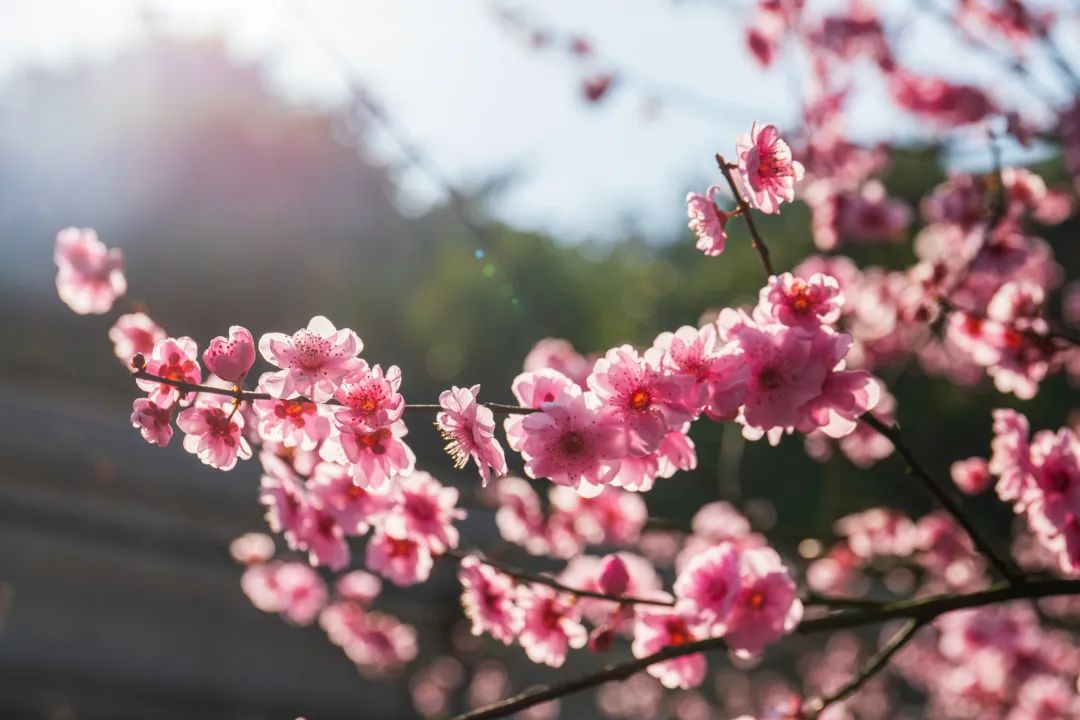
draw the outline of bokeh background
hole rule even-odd
[[[171,333],[206,341],[237,322],[259,332],[292,331],[318,313],[359,332],[369,360],[403,368],[407,399],[428,402],[449,384],[483,383],[490,399],[510,399],[509,384],[535,340],[566,336],[584,353],[626,342],[648,344],[658,332],[696,321],[709,308],[752,301],[761,273],[742,228],[733,225],[727,253],[703,259],[686,232],[682,196],[713,181],[712,153],[727,152],[754,119],[791,124],[798,114],[798,57],[763,75],[742,49],[739,22],[748,2],[362,2],[192,3],[47,1],[0,5],[0,394],[0,710],[1,718],[344,718],[413,716],[408,679],[364,679],[318,629],[295,629],[249,606],[226,548],[231,537],[265,527],[257,500],[257,462],[225,474],[203,467],[175,444],[164,452],[147,446],[127,424],[133,390],[106,337],[109,318],[75,316],[56,298],[51,253],[55,232],[69,225],[96,227],[105,243],[125,250],[130,306],[143,307]],[[748,445],[721,427],[698,423],[699,469],[662,482],[648,497],[650,513],[682,526],[701,503],[720,498],[735,502],[791,557],[803,538],[829,538],[836,517],[882,503],[921,513],[932,506],[894,458],[859,472],[840,456],[820,465],[806,457],[800,440]],[[1014,404],[987,386],[971,391],[909,373],[897,379],[900,421],[934,472],[988,447],[990,408]],[[891,194],[914,202],[951,167],[986,167],[987,149],[969,137],[929,143],[929,131],[884,110],[872,85],[858,94],[854,134],[901,144],[885,180]],[[387,593],[380,602],[421,631],[421,666],[446,649],[462,628],[453,569],[445,566],[420,590]],[[905,2],[889,2],[887,12],[908,13],[903,49],[913,65],[979,81],[995,71]],[[761,223],[778,267],[788,268],[813,250],[804,209],[797,205]],[[477,652],[506,662],[515,689],[599,664],[583,656],[558,672],[527,664],[518,649],[487,644]],[[469,491],[475,474],[453,471],[434,432],[415,422],[409,439],[425,469]],[[1059,377],[1023,408],[1036,427],[1059,427],[1078,398]],[[1075,219],[1047,234],[1061,263],[1074,271],[1080,265]],[[907,243],[853,251],[859,261],[902,267],[914,257]],[[1010,158],[1035,163],[1050,183],[1064,177],[1051,151],[1006,148]],[[463,526],[467,546],[496,542],[491,515],[477,510]],[[969,503],[985,525],[1006,533],[1009,511],[986,497]],[[598,73],[613,73],[613,86],[597,103],[586,100],[581,83]],[[541,47],[504,14],[508,8],[553,38]],[[588,697],[564,703],[564,717],[590,717]],[[585,58],[564,51],[565,39],[586,38],[594,50]]]

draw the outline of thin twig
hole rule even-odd
[[[674,606],[674,601],[669,600],[644,598],[632,596],[621,596],[611,595],[600,592],[581,589],[566,585],[551,577],[534,573],[491,559],[476,551],[469,553],[452,550],[446,554],[460,561],[469,556],[476,557],[478,561],[487,565],[502,573],[520,581],[545,585],[564,593],[580,597],[606,601],[622,605],[653,605],[669,607]]]
[[[830,705],[842,701],[856,692],[877,673],[884,669],[893,656],[908,643],[923,626],[924,622],[918,619],[911,619],[889,641],[879,652],[867,661],[857,674],[835,691],[821,698],[815,699],[804,708],[804,717],[808,720],[814,720]]]
[[[768,277],[775,275],[768,248],[757,229],[753,218],[751,208],[740,191],[734,177],[731,167],[720,154],[715,154],[716,161],[729,186],[743,218],[751,235],[752,245],[759,255],[763,266]]]
[[[804,621],[795,630],[799,635],[857,627],[898,618],[912,619],[924,624],[945,613],[960,609],[978,607],[1018,599],[1080,594],[1080,580],[1050,580],[998,585],[986,590],[960,595],[940,595],[927,598],[885,604],[876,608],[843,612]],[[612,664],[598,671],[564,683],[546,686],[539,686],[515,696],[457,716],[452,720],[487,720],[504,717],[532,706],[579,692],[612,681],[625,679],[659,662],[691,654],[722,649],[727,645],[721,637],[668,646],[653,654],[622,663]]]
[[[891,441],[896,449],[908,464],[911,473],[923,483],[939,502],[965,530],[978,550],[985,556],[1000,574],[1011,582],[1016,582],[1019,578],[1008,563],[997,555],[993,545],[982,534],[966,516],[960,505],[928,472],[905,442],[897,426],[885,423],[871,413],[865,413],[858,419]]]
[[[136,369],[130,374],[134,379],[155,382],[175,387],[185,393],[201,393],[228,396],[240,402],[258,400],[280,400],[269,393],[243,390],[238,388],[223,388],[191,383],[155,375],[143,369]],[[498,414],[529,414],[537,411],[536,409],[507,404],[487,402],[479,404]],[[438,404],[419,404],[411,403],[405,405],[405,412],[436,413],[444,409]],[[308,402],[319,405],[342,406],[340,402],[334,399],[318,403],[302,397],[288,399],[297,402]]]

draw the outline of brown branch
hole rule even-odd
[[[908,643],[926,623],[919,619],[911,619],[890,640],[878,653],[869,659],[859,672],[835,691],[806,705],[803,712],[807,720],[814,720],[829,706],[845,699],[856,692],[877,673],[884,669],[893,656]]]
[[[795,630],[799,635],[850,628],[901,618],[914,620],[924,624],[945,613],[959,609],[979,607],[1011,600],[1080,594],[1080,580],[1053,579],[1011,584],[1001,584],[985,590],[962,595],[944,595],[886,604],[876,608],[842,612],[804,621]],[[559,684],[537,687],[510,698],[456,716],[453,720],[487,720],[504,717],[532,706],[579,692],[612,681],[625,679],[659,662],[691,654],[726,648],[723,638],[708,639],[665,647],[656,653],[629,661],[610,665],[596,672]]]
[[[743,218],[751,235],[752,245],[759,255],[768,277],[775,275],[768,248],[756,227],[752,214],[752,209],[739,190],[732,171],[732,166],[728,164],[720,154],[715,154],[716,161],[729,186],[740,211],[739,213]]]
[[[997,555],[993,545],[966,516],[960,505],[927,471],[904,440],[897,426],[885,423],[871,413],[865,413],[858,419],[891,441],[897,451],[907,463],[911,474],[918,478],[937,500],[966,531],[975,546],[990,562],[1000,574],[1011,582],[1017,582],[1018,576],[1008,563]]]

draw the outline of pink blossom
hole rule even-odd
[[[263,440],[281,443],[287,447],[295,447],[304,450],[313,450],[318,447],[319,443],[331,434],[331,420],[321,411],[319,405],[303,399],[289,400],[270,399],[272,400],[256,400],[251,402],[257,419],[257,430]]]
[[[167,336],[166,332],[147,315],[141,312],[121,315],[110,329],[108,334],[109,338],[114,344],[114,351],[117,357],[128,367],[136,354],[147,356],[151,354],[155,345]]]
[[[353,570],[339,577],[335,584],[335,591],[341,599],[367,606],[374,602],[382,590],[382,583],[379,578],[363,570]]]
[[[637,607],[632,648],[633,655],[638,658],[647,657],[667,647],[677,646],[701,639],[692,629],[690,619],[678,611],[660,606],[641,605]],[[707,664],[703,653],[693,653],[650,665],[646,670],[649,674],[659,679],[664,686],[670,689],[680,688],[685,689],[697,687],[703,682],[707,669]],[[659,593],[657,599],[669,599],[664,594]]]
[[[514,639],[519,629],[516,622],[521,618],[515,611],[515,595],[513,579],[489,566],[473,554],[461,560],[458,577],[463,589],[462,602],[466,617],[470,618],[472,634],[478,636],[486,633],[508,646]]]
[[[397,504],[392,514],[401,517],[407,536],[425,546],[434,554],[441,554],[458,545],[459,535],[452,521],[464,519],[466,512],[456,507],[458,492],[456,488],[443,486],[431,475],[422,471],[416,471],[399,479],[396,489]]]
[[[793,201],[795,183],[803,179],[804,171],[802,164],[793,160],[790,147],[779,135],[778,130],[772,124],[761,126],[755,121],[750,133],[739,138],[736,147],[739,158],[738,166],[743,184],[743,191],[752,206],[767,214],[778,213],[780,203]]]
[[[715,324],[710,323],[699,329],[688,326],[681,327],[673,333],[661,333],[654,342],[654,347],[664,352],[663,365],[667,372],[691,378],[693,382],[689,384],[684,402],[695,411],[702,409],[714,420],[732,419],[743,399],[747,374],[741,351],[737,344],[720,338]]]
[[[302,540],[309,502],[303,486],[290,471],[279,474],[268,474],[261,477],[259,500],[266,508],[265,517],[270,527],[274,532],[282,534],[291,549],[301,549]]]
[[[608,351],[604,357],[597,360],[587,382],[596,396],[611,413],[623,423],[628,441],[628,450],[631,455],[645,455],[655,452],[669,430],[678,430],[693,417],[684,400],[691,382],[686,376],[666,374],[660,365],[664,353],[658,349],[651,349],[642,357],[628,344]]]
[[[592,497],[587,497],[564,486],[557,486],[550,489],[549,496],[553,509],[552,522],[560,515],[566,516],[572,523],[574,532],[588,543],[595,545],[629,545],[636,542],[648,518],[647,508],[640,495],[611,487],[601,488],[598,494]]]
[[[242,589],[255,607],[265,612],[279,613],[292,623],[299,625],[308,625],[313,621],[325,604],[327,595],[325,583],[314,570],[301,563],[292,562],[253,565],[247,568],[241,579]]]
[[[263,533],[246,533],[233,540],[230,544],[230,555],[239,563],[245,565],[257,565],[266,563],[274,556],[275,548],[272,538]]]
[[[708,256],[719,256],[724,250],[727,237],[726,226],[728,215],[717,207],[716,196],[721,191],[719,187],[711,186],[704,195],[692,191],[686,195],[687,213],[689,218],[688,227],[697,237],[696,247]]]
[[[215,337],[203,353],[203,361],[208,370],[221,379],[231,383],[242,383],[255,361],[255,347],[253,338],[249,330],[241,326],[231,326],[228,338],[220,336]]]
[[[320,451],[323,459],[333,462],[352,463],[355,482],[365,488],[377,490],[390,480],[411,472],[415,466],[415,456],[410,448],[401,438],[407,434],[405,423],[400,420],[387,427],[383,427],[368,433],[346,432],[334,434],[324,443]]]
[[[412,585],[426,581],[433,566],[433,558],[426,544],[410,538],[403,519],[392,517],[385,522],[382,528],[368,540],[366,555],[366,564],[368,568],[401,587]]]
[[[855,194],[844,196],[839,209],[837,223],[839,231],[843,236],[865,241],[878,241],[899,240],[911,222],[913,212],[906,203],[888,197],[882,184],[878,181],[869,181]]]
[[[789,273],[783,273],[769,278],[768,284],[761,290],[755,316],[760,323],[774,320],[785,326],[813,330],[823,324],[832,325],[839,319],[844,306],[844,296],[836,279],[828,275],[814,274],[807,280],[796,277]]]
[[[311,503],[333,518],[347,535],[362,535],[366,533],[370,525],[375,524],[390,510],[394,503],[392,495],[372,492],[356,484],[349,469],[333,463],[324,463],[317,464],[308,486],[308,490]]]
[[[922,76],[907,72],[896,72],[891,76],[889,88],[894,100],[901,108],[945,126],[957,126],[978,122],[995,110],[995,104],[982,90],[971,85],[955,84],[936,77]]]
[[[545,403],[554,402],[563,390],[570,389],[573,393],[579,389],[576,383],[563,373],[553,369],[541,368],[535,371],[527,371],[517,376],[513,382],[511,388],[520,405],[524,407],[539,409]],[[504,422],[508,445],[519,453],[527,437],[522,425],[527,415],[509,415]],[[588,370],[582,378],[583,385],[588,375]]]
[[[180,412],[177,418],[177,426],[186,434],[183,444],[185,450],[198,456],[201,461],[217,469],[231,470],[239,459],[249,459],[252,454],[250,446],[242,434],[244,420],[242,414],[231,412],[235,409],[231,401],[222,402],[199,399],[193,406]]]
[[[329,604],[319,616],[319,623],[331,641],[342,648],[347,656],[363,671],[379,676],[393,673],[415,658],[417,651],[417,638],[415,629],[386,614],[366,611],[358,603],[346,601]]]
[[[736,655],[745,657],[757,654],[768,644],[793,631],[802,617],[803,608],[793,579],[775,551],[767,547],[746,548],[741,552],[740,587],[729,615],[724,636]]]
[[[630,580],[629,571],[625,561],[618,555],[608,555],[602,559],[597,580],[598,585],[602,593],[615,596],[626,595]]]
[[[548,554],[549,547],[545,525],[546,520],[540,505],[540,498],[525,479],[510,476],[500,479],[496,489],[497,508],[495,518],[496,525],[503,540],[523,546],[530,553],[536,555]]]
[[[54,259],[58,269],[56,284],[60,298],[70,309],[79,314],[105,314],[111,309],[115,300],[126,292],[127,286],[123,271],[123,252],[116,248],[107,248],[98,238],[95,230],[70,227],[58,232],[54,250]]]
[[[682,614],[691,619],[708,635],[720,635],[740,588],[740,558],[737,546],[731,543],[723,543],[709,549],[693,558],[679,573],[674,585],[674,592],[678,603],[677,607]]]
[[[146,398],[139,398],[134,401],[131,419],[132,426],[140,430],[143,438],[149,443],[164,447],[168,446],[173,434],[171,409],[159,407],[154,401]]]
[[[201,383],[202,375],[197,359],[198,355],[196,343],[190,337],[182,337],[178,339],[167,338],[156,343],[146,364],[147,373],[170,380],[197,384]],[[137,380],[138,387],[149,393],[149,398],[161,407],[169,407],[184,395],[174,386],[147,380]]]
[[[564,662],[569,648],[579,649],[587,643],[587,631],[580,621],[580,611],[573,599],[545,585],[535,584],[517,587],[516,608],[517,618],[516,623],[519,628],[518,640],[531,661],[559,668]]]
[[[601,401],[591,393],[572,392],[568,387],[552,402],[544,403],[541,411],[527,415],[520,425],[525,437],[520,450],[526,461],[525,468],[531,478],[545,477],[557,484],[572,487],[584,495],[596,495],[618,472],[620,459],[626,454],[627,446],[626,434],[619,418],[604,411]]]
[[[950,466],[950,475],[956,486],[965,494],[974,495],[981,493],[989,487],[992,481],[987,462],[983,457],[971,457],[954,463]]]
[[[857,557],[868,560],[878,556],[908,557],[914,552],[917,542],[916,525],[905,515],[897,511],[877,507],[843,517],[835,523],[835,529],[838,534],[846,539],[848,546]]]
[[[296,549],[307,550],[310,564],[314,566],[324,566],[334,571],[343,570],[350,562],[350,551],[345,536],[345,531],[332,514],[323,510],[311,500],[309,495],[309,500],[301,509],[301,521],[297,536]]]
[[[504,452],[494,433],[495,422],[492,410],[476,402],[480,385],[476,385],[469,389],[454,387],[440,394],[439,401],[443,411],[436,414],[436,422],[440,432],[447,441],[446,450],[454,460],[456,468],[463,468],[470,458],[476,463],[483,485],[487,484],[493,472],[499,477],[508,473]]]
[[[334,397],[343,405],[343,409],[335,413],[335,419],[342,432],[368,433],[393,424],[402,417],[405,407],[405,402],[399,391],[402,380],[401,371],[397,366],[391,366],[384,373],[380,365],[369,367],[365,361],[359,360],[359,366],[334,393]]]
[[[1034,676],[1025,681],[1018,691],[1016,703],[1004,720],[1069,720],[1080,716],[1080,698],[1077,694],[1077,690],[1061,677],[1048,674]]]
[[[586,378],[592,368],[592,359],[584,356],[577,352],[569,341],[559,338],[543,338],[536,343],[524,360],[523,369],[526,373],[533,373],[543,370],[552,370],[565,376],[578,385],[584,387]]]
[[[270,394],[278,398],[287,399],[300,395],[316,402],[327,402],[349,375],[361,369],[362,363],[356,356],[364,347],[358,336],[350,329],[337,330],[329,320],[322,316],[312,317],[307,328],[296,331],[291,337],[280,333],[267,333],[260,338],[259,349],[265,360],[282,370],[264,375],[263,383]]]

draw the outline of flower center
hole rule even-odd
[[[687,643],[692,639],[687,628],[685,621],[680,618],[670,618],[667,624],[668,645],[679,645]]]
[[[295,350],[298,363],[304,368],[309,370],[321,368],[328,356],[330,349],[330,343],[310,330],[303,329],[296,332],[292,337],[292,343]]]
[[[560,445],[563,452],[569,455],[580,455],[585,449],[586,443],[584,438],[579,432],[571,431],[562,435],[560,439]]]
[[[751,593],[747,599],[747,603],[753,610],[761,610],[765,605],[766,598],[764,593],[759,590],[756,590]]]
[[[392,558],[406,558],[412,555],[415,544],[412,540],[406,539],[391,538],[387,538],[390,546],[389,553]]]
[[[792,285],[791,290],[792,294],[791,299],[791,305],[799,314],[806,314],[811,306],[811,300],[809,296],[807,285],[800,280],[796,280]]]
[[[757,378],[759,387],[768,390],[774,390],[780,387],[783,383],[783,376],[779,369],[771,366],[766,366],[759,371]]]
[[[651,396],[647,389],[639,388],[630,395],[629,404],[630,408],[637,411],[641,411],[647,409],[651,403]]]

